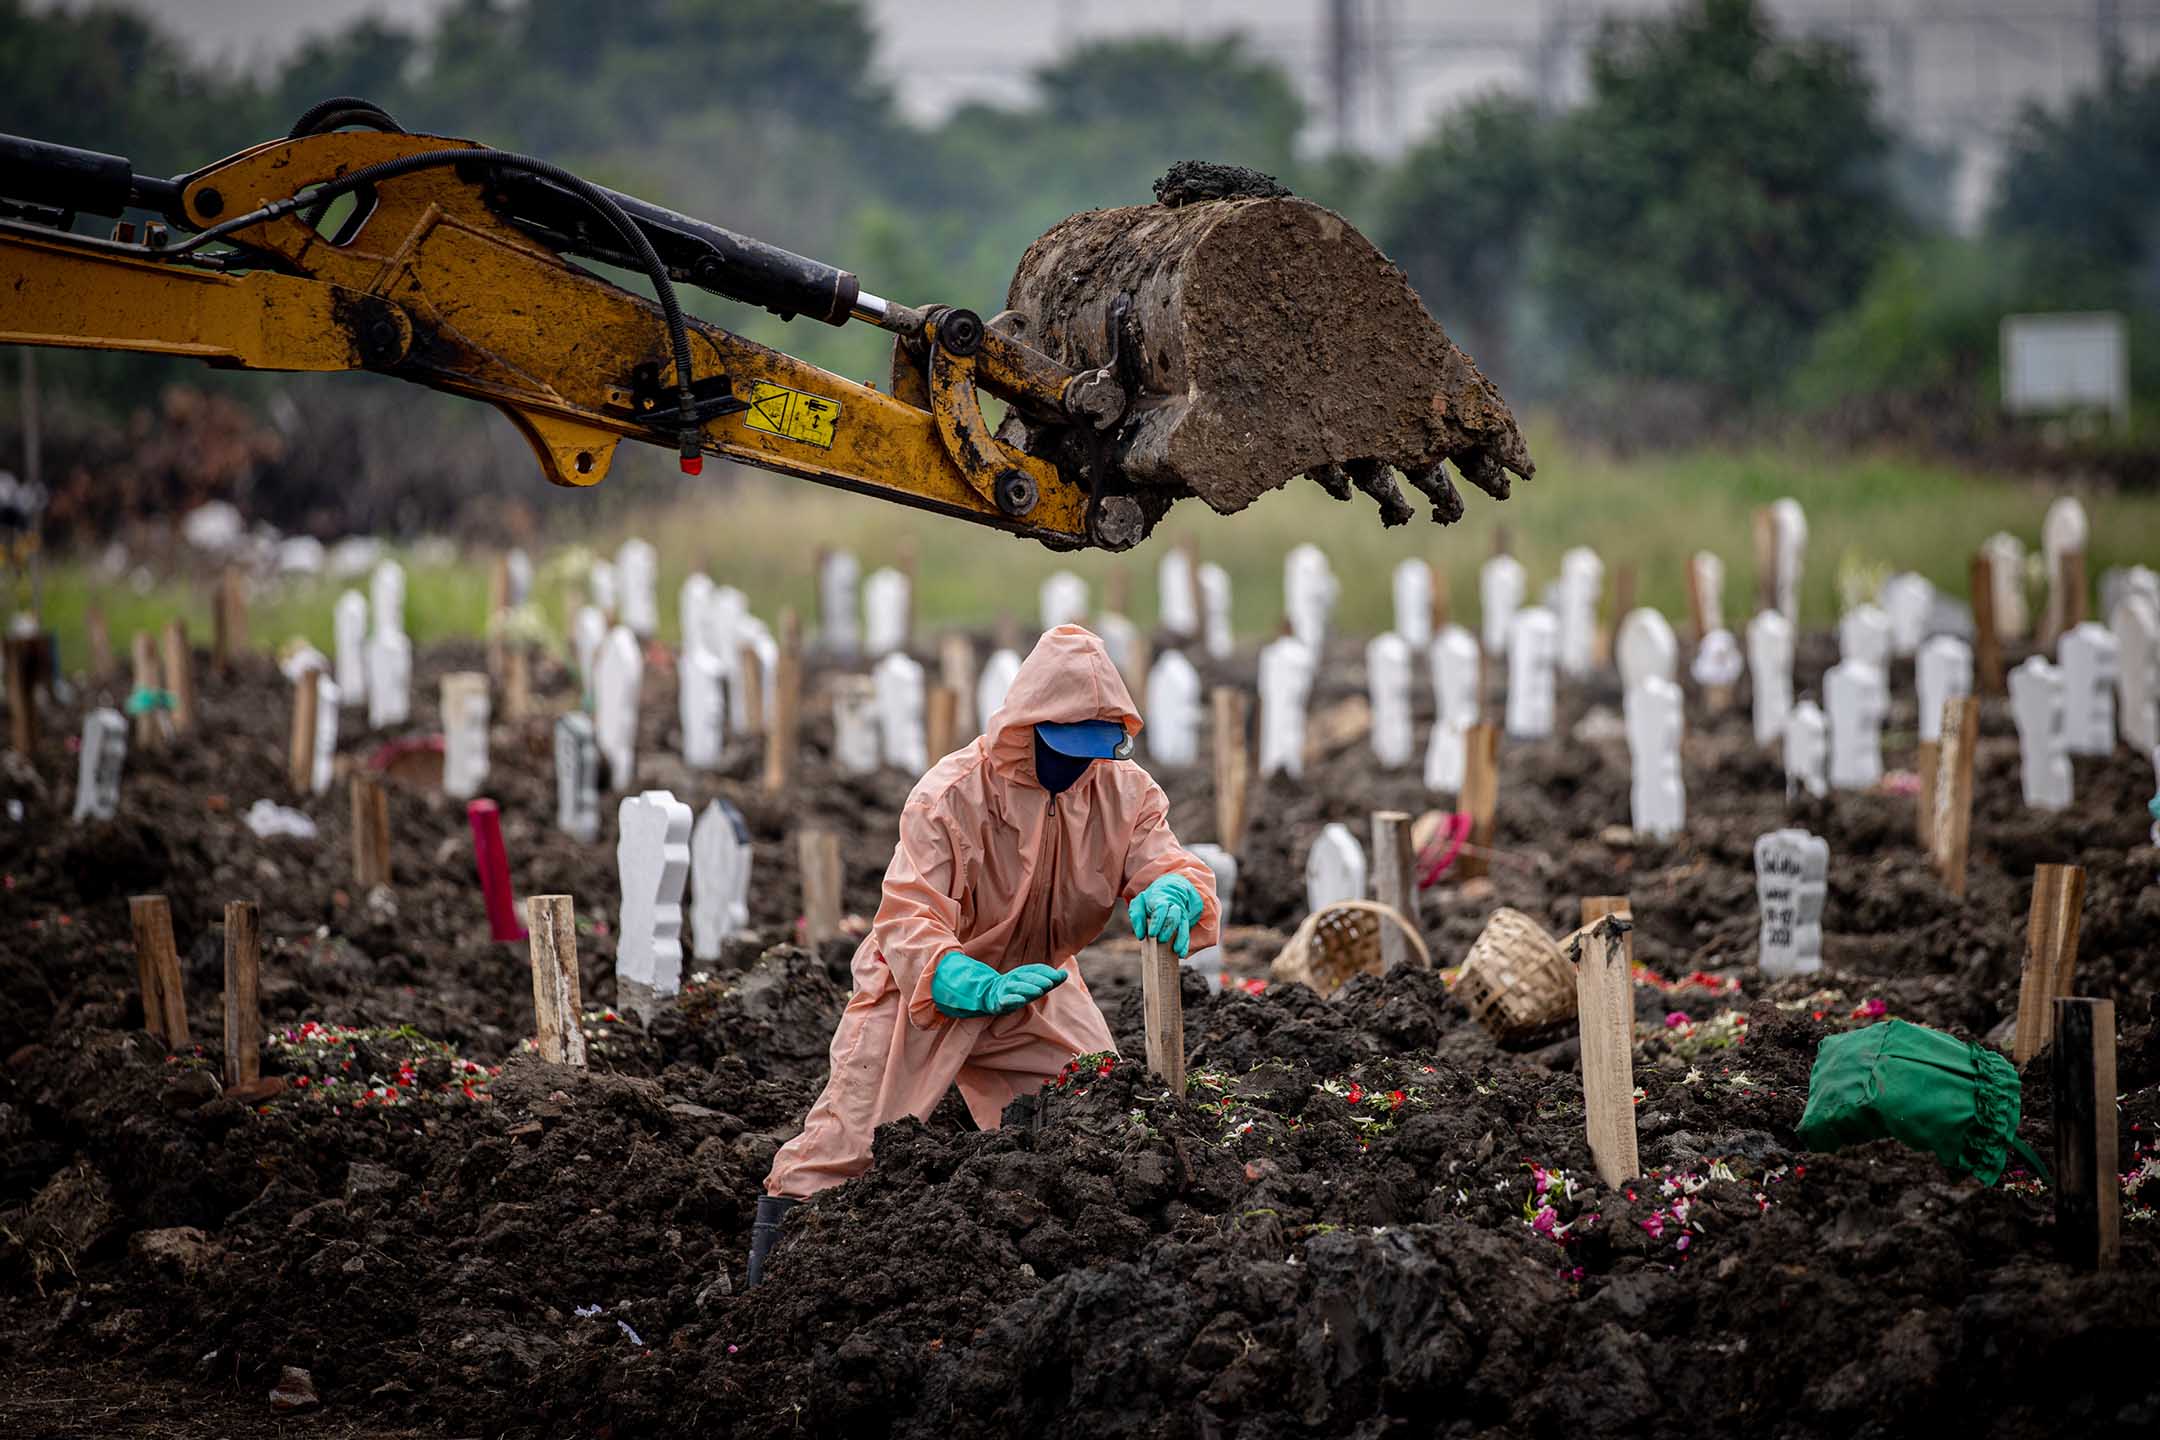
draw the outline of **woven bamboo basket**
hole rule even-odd
[[[1406,936],[1421,966],[1430,968],[1430,953],[1414,926],[1395,908],[1369,900],[1347,900],[1308,915],[1270,965],[1273,983],[1301,982],[1325,997],[1331,995],[1356,973],[1382,974],[1381,939],[1382,925],[1391,923]]]
[[[1500,1042],[1517,1046],[1555,1037],[1569,1029],[1576,1015],[1576,972],[1555,940],[1530,917],[1509,907],[1495,911],[1470,951],[1454,987],[1473,1016]]]

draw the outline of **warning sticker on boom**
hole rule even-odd
[[[749,409],[744,414],[744,421],[750,428],[827,449],[833,444],[840,407],[837,402],[767,382],[756,382],[748,390]]]

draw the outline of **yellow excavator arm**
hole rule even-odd
[[[1134,319],[1129,295],[1093,329],[1059,336],[1063,362],[1030,342],[1027,315],[901,305],[863,291],[853,274],[586,182],[550,163],[456,139],[408,133],[366,101],[336,100],[312,108],[293,132],[172,180],[138,175],[124,158],[0,135],[0,342],[180,355],[235,368],[296,371],[369,370],[496,405],[526,437],[550,481],[575,487],[601,482],[623,438],[673,446],[693,474],[707,453],[1011,531],[1059,548],[1126,549],[1142,540],[1180,489],[1174,465],[1124,464],[1119,436],[1134,455],[1164,452],[1163,427],[1208,393],[1180,372],[1200,343],[1163,345],[1169,312]],[[681,313],[677,284],[829,324],[870,323],[895,336],[889,388],[860,384]],[[1511,418],[1466,358],[1446,347],[1489,402],[1452,408],[1505,421],[1505,434],[1445,427],[1450,396],[1414,390],[1405,408],[1418,427],[1390,459],[1440,503],[1441,458],[1475,450],[1474,482],[1504,495],[1503,467],[1529,473]],[[639,296],[572,262],[571,256],[645,272],[656,298]],[[78,215],[120,217],[134,211],[161,219],[115,224],[109,239],[76,232]],[[1297,464],[1336,491],[1343,471],[1324,447]],[[1367,491],[1382,462],[1352,445],[1349,474]],[[1298,440],[1340,438],[1341,425],[1292,418]],[[1214,429],[1254,439],[1252,419],[1226,424],[1218,406],[1203,417]],[[984,391],[1010,407],[996,431],[982,413]],[[1246,464],[1209,438],[1208,458]]]

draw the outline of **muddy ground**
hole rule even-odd
[[[736,744],[723,771],[692,777],[668,756],[675,701],[665,667],[649,667],[641,784],[738,804],[758,846],[748,938],[647,1032],[612,1018],[613,831],[583,847],[554,832],[549,717],[495,729],[492,776],[518,891],[577,895],[594,1069],[578,1074],[519,1053],[532,1018],[524,954],[488,940],[461,807],[423,789],[393,789],[394,907],[353,892],[344,788],[302,802],[320,838],[256,840],[238,818],[257,797],[285,801],[286,687],[265,657],[221,678],[200,664],[198,733],[166,753],[133,753],[116,821],[69,823],[80,706],[118,693],[92,682],[47,717],[37,762],[1,774],[0,877],[0,1435],[397,1436],[1688,1434],[2151,1434],[2160,1421],[2153,1188],[2126,1197],[2122,1269],[2092,1277],[2057,1263],[2046,1186],[2022,1169],[1988,1189],[1887,1142],[1831,1156],[1802,1151],[1795,1135],[1818,1039],[1886,1013],[1983,1039],[2013,1012],[2033,864],[2071,860],[2088,871],[2077,992],[2115,998],[2121,1015],[2122,1170],[2152,1159],[2160,1105],[2150,767],[2128,755],[2078,763],[2076,807],[2056,817],[2023,810],[2007,710],[1984,705],[1969,900],[1948,897],[1912,843],[1910,798],[1859,792],[1787,808],[1778,767],[1749,741],[1744,713],[1690,713],[1687,837],[1652,845],[1626,836],[1627,766],[1619,741],[1506,744],[1493,878],[1428,890],[1422,927],[1439,966],[1454,966],[1499,903],[1567,929],[1584,894],[1628,893],[1637,924],[1641,1178],[1608,1192],[1589,1165],[1573,1044],[1503,1051],[1426,970],[1355,981],[1338,996],[1185,986],[1192,1085],[1174,1098],[1129,1062],[1087,1062],[982,1134],[957,1105],[881,1132],[876,1170],[795,1213],[762,1289],[739,1290],[757,1184],[820,1085],[848,947],[798,949],[791,833],[806,820],[841,830],[849,910],[871,913],[906,777],[837,778],[814,721],[795,793],[762,797],[754,744]],[[1254,793],[1232,966],[1255,974],[1301,916],[1303,853],[1323,822],[1430,805],[1414,772],[1381,773],[1356,743]],[[1806,824],[1832,845],[1824,974],[1771,985],[1756,968],[1752,841],[1780,823]],[[222,904],[261,903],[272,1098],[242,1102],[218,1089]],[[125,900],[154,890],[172,898],[193,1043],[170,1048],[142,1032]],[[1110,936],[1085,957],[1124,1050],[1141,1048],[1129,948]],[[1206,772],[1163,775],[1182,836],[1213,838]],[[432,724],[438,676],[481,659],[455,646],[419,658],[414,732]],[[1361,691],[1356,642],[1336,643],[1314,709]],[[2049,1149],[2044,1060],[2028,1070],[2024,1138]],[[1910,763],[1910,667],[1897,676],[1887,760]],[[316,1405],[281,1411],[269,1398],[287,1366],[307,1370]],[[1610,678],[1567,694],[1564,727],[1619,699]],[[1802,648],[1804,689],[1833,657],[1819,636]],[[543,668],[543,705],[570,703],[570,678]],[[348,711],[345,758],[373,749]],[[1250,680],[1250,654],[1209,678]]]

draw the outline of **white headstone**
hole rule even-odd
[[[1675,680],[1678,660],[1678,643],[1670,624],[1660,612],[1649,608],[1637,608],[1623,618],[1615,635],[1614,653],[1625,695],[1647,678],[1657,678],[1669,681]]]
[[[120,784],[128,743],[128,723],[118,710],[98,707],[85,715],[81,737],[78,765],[78,783],[72,819],[111,819],[117,811]]]
[[[469,799],[478,795],[489,774],[489,729],[491,704],[488,677],[481,672],[457,672],[441,677],[439,703],[444,735],[443,789],[454,798]]]
[[[1821,920],[1826,894],[1828,842],[1801,829],[1784,829],[1760,835],[1754,849],[1761,919],[1758,966],[1771,979],[1818,972],[1821,968]]]
[[[832,550],[824,555],[819,575],[820,649],[835,658],[850,659],[859,654],[857,588],[860,571],[856,557],[850,551]]]
[[[1804,513],[1798,502],[1789,497],[1774,502],[1771,508],[1776,581],[1775,587],[1778,611],[1790,625],[1797,627],[1808,531]]]
[[[711,602],[714,591],[712,580],[701,572],[694,572],[685,578],[678,590],[678,628],[681,638],[680,652],[685,658],[697,652],[712,657],[707,636],[707,609]]]
[[[393,560],[384,560],[375,567],[370,580],[370,598],[372,630],[377,633],[388,631],[404,633],[405,574],[401,566]]]
[[[1704,636],[1690,665],[1690,677],[1701,687],[1730,687],[1737,683],[1744,671],[1744,664],[1738,642],[1729,630],[1715,629]]]
[[[1231,587],[1229,575],[1220,565],[1202,564],[1196,572],[1196,582],[1201,601],[1204,649],[1211,658],[1219,661],[1230,659],[1235,651],[1231,609]]]
[[[2111,617],[2126,596],[2135,593],[2144,595],[2160,608],[2160,573],[2141,564],[2124,567],[2113,567],[2103,573],[2100,584],[2100,614]]]
[[[868,774],[878,769],[882,748],[882,739],[876,682],[870,676],[847,675],[836,678],[832,686],[834,737],[833,762],[842,774]]]
[[[1011,649],[998,649],[987,659],[977,680],[976,704],[982,728],[987,730],[990,719],[1002,705],[1006,694],[1020,666],[1020,657]]]
[[[334,779],[338,736],[338,707],[340,703],[340,690],[327,672],[317,672],[318,694],[314,752],[310,776],[310,791],[318,796],[328,792]]]
[[[666,791],[647,791],[620,801],[617,857],[621,894],[616,961],[618,992],[626,1005],[651,1020],[651,1004],[680,993],[682,971],[682,901],[690,870],[691,808]]]
[[[1370,704],[1372,712],[1371,744],[1380,767],[1397,770],[1410,764],[1416,749],[1412,705],[1413,667],[1411,646],[1399,632],[1387,632],[1376,637],[1367,645],[1366,660]]]
[[[2059,666],[2064,686],[2064,747],[2070,755],[2106,756],[2113,753],[2115,742],[2115,695],[2120,673],[2119,645],[2112,631],[2097,622],[2084,621],[2066,631],[2058,643]]]
[[[1181,547],[1174,546],[1165,551],[1158,565],[1158,624],[1161,629],[1180,639],[1197,638],[1200,633],[1200,609],[1194,569],[1189,552]]]
[[[1914,656],[1927,636],[1928,625],[1937,601],[1935,587],[1924,577],[1912,572],[1899,572],[1885,581],[1879,594],[1880,607],[1888,623],[1892,653],[1900,658]]]
[[[682,762],[691,769],[711,769],[721,765],[728,728],[727,699],[724,673],[717,659],[702,647],[684,646],[677,668],[679,718]]]
[[[1506,654],[1514,616],[1521,607],[1526,593],[1527,579],[1522,565],[1511,556],[1502,554],[1491,557],[1480,567],[1479,580],[1482,643],[1485,652],[1498,656]]]
[[[743,650],[755,644],[756,629],[748,612],[747,597],[736,587],[715,585],[702,611],[703,647],[718,665],[728,703],[728,726],[731,731],[746,732],[753,729],[757,718],[748,712],[748,687],[745,682]],[[768,697],[773,692],[767,687],[759,692]]]
[[[2117,640],[2119,673],[2118,718],[2124,739],[2142,754],[2160,743],[2160,605],[2136,589],[2124,592],[2111,614],[2111,627]]]
[[[334,646],[337,683],[344,703],[360,704],[366,699],[366,648],[369,623],[369,601],[356,590],[347,590],[339,598],[334,607]]]
[[[1481,660],[1476,641],[1465,627],[1451,624],[1441,629],[1431,648],[1431,666],[1435,703],[1435,721],[1427,750],[1424,779],[1428,789],[1453,794],[1461,790],[1466,762],[1466,737],[1468,729],[1478,723]]]
[[[924,667],[907,654],[894,652],[880,660],[872,673],[884,763],[909,774],[919,775],[929,767],[925,733],[926,683]]]
[[[1845,660],[1827,670],[1823,679],[1824,707],[1828,717],[1830,745],[1829,777],[1832,787],[1843,789],[1870,788],[1882,778],[1880,732],[1888,711],[1887,673],[1880,666],[1856,660]]]
[[[517,608],[527,603],[531,596],[534,575],[532,562],[528,554],[521,548],[512,547],[505,556],[505,564],[508,583],[508,603],[511,608]]]
[[[1710,551],[1699,551],[1692,556],[1689,563],[1696,594],[1700,599],[1705,633],[1723,628],[1722,600],[1725,568],[1721,557]]]
[[[1412,558],[1398,563],[1393,572],[1394,631],[1416,652],[1423,653],[1431,643],[1433,628],[1433,596],[1434,582],[1432,568],[1425,560]]]
[[[1333,822],[1325,826],[1309,851],[1306,872],[1308,911],[1316,913],[1344,900],[1365,899],[1367,890],[1367,870],[1365,853],[1353,833],[1344,824]]]
[[[1295,547],[1285,556],[1284,583],[1285,611],[1293,635],[1308,647],[1316,656],[1322,652],[1329,620],[1339,592],[1339,585],[1325,554],[1315,545],[1306,542]]]
[[[1504,726],[1509,738],[1536,739],[1551,736],[1554,724],[1554,695],[1558,626],[1551,612],[1539,606],[1515,612],[1507,643],[1509,681]]]
[[[759,723],[768,727],[775,723],[778,689],[779,645],[769,627],[756,617],[745,615],[740,630],[743,647],[748,653],[740,657],[736,669],[728,673],[735,681],[731,691],[731,716],[739,709],[747,717],[747,682],[739,678],[745,667],[754,663],[760,678],[761,712]]]
[[[1767,746],[1781,737],[1793,705],[1793,684],[1794,638],[1792,625],[1777,610],[1763,610],[1750,621],[1747,632],[1748,669],[1752,678],[1754,735],[1757,744]]]
[[[558,805],[557,827],[581,842],[589,843],[597,838],[599,826],[599,755],[591,718],[583,712],[572,711],[558,718],[555,729],[555,755]]]
[[[1105,612],[1096,617],[1093,629],[1102,642],[1109,659],[1122,676],[1133,676],[1144,647],[1144,639],[1138,627],[1123,615],[1111,612]]]
[[[1971,645],[1960,637],[1937,635],[1925,640],[1918,653],[1915,672],[1919,738],[1924,742],[1940,742],[1944,704],[1949,700],[1969,695],[1973,690],[1974,664]]]
[[[2021,638],[2029,632],[2031,622],[2026,599],[2025,549],[2018,537],[1999,531],[1983,542],[1982,548],[1990,562],[1990,589],[1993,600],[1995,628],[1999,637],[2006,639]]]
[[[1065,624],[1085,625],[1090,608],[1089,591],[1085,580],[1070,571],[1057,571],[1044,580],[1039,588],[1039,616],[1042,629],[1046,631]]]
[[[621,600],[618,574],[613,564],[604,560],[596,560],[589,569],[587,579],[591,603],[612,619],[619,619]]]
[[[907,574],[895,568],[885,567],[873,572],[862,584],[864,650],[870,657],[876,658],[909,648],[911,617],[911,585]]]
[[[653,546],[642,539],[632,538],[625,541],[618,551],[615,564],[620,596],[622,623],[641,639],[651,638],[658,630],[657,579],[657,556]]]
[[[411,646],[405,635],[398,631],[378,629],[369,639],[367,648],[368,668],[367,690],[369,726],[378,729],[406,723],[410,713]]]
[[[724,938],[748,928],[747,888],[751,870],[752,850],[747,828],[739,813],[724,799],[714,799],[696,820],[691,839],[693,955],[702,962],[719,959]]]
[[[589,697],[593,691],[595,666],[601,647],[607,638],[608,626],[604,613],[597,606],[587,605],[580,608],[572,619],[571,644],[582,687]]]
[[[620,624],[609,631],[593,665],[594,737],[607,768],[608,788],[618,790],[629,790],[634,783],[643,662],[641,649],[634,634]]]
[[[1683,729],[1683,696],[1677,683],[1653,674],[1628,691],[1624,700],[1624,718],[1632,771],[1631,795],[1632,829],[1659,839],[1680,833],[1685,827],[1685,794],[1679,752]]]
[[[1841,659],[1887,669],[1891,654],[1892,638],[1889,618],[1881,609],[1871,604],[1862,603],[1849,609],[1840,619],[1838,630]]]
[[[2022,793],[2028,807],[2045,810],[2067,809],[2072,800],[2072,766],[2064,743],[2063,726],[2065,686],[2059,669],[2043,657],[2034,655],[2012,670],[2008,677],[2009,698],[2020,741]]]
[[[1294,635],[1286,635],[1261,648],[1257,667],[1260,710],[1258,741],[1260,774],[1264,777],[1279,773],[1302,776],[1305,745],[1307,706],[1316,668],[1314,652]]]
[[[1573,547],[1562,554],[1555,620],[1558,624],[1558,658],[1561,671],[1574,678],[1590,672],[1595,658],[1598,607],[1604,584],[1604,565],[1596,552],[1586,547]]]
[[[1166,650],[1158,656],[1148,676],[1144,737],[1151,762],[1163,769],[1181,769],[1197,762],[1202,708],[1202,682],[1197,670],[1178,650]]]
[[[2068,554],[2085,550],[2088,544],[2089,525],[2086,513],[2080,501],[2074,496],[2061,496],[2051,503],[2044,517],[2042,528],[2042,548],[2050,630],[2060,630],[2066,617],[2067,597],[2062,590],[2062,559]]]
[[[1238,866],[1234,856],[1212,844],[1195,844],[1186,847],[1193,856],[1209,866],[1214,875],[1219,912],[1227,929],[1227,919],[1233,912]],[[1220,990],[1223,982],[1221,948],[1220,943],[1192,951],[1183,962],[1184,966],[1203,973],[1211,990]]]
[[[1790,708],[1783,731],[1784,756],[1788,798],[1801,789],[1816,799],[1828,795],[1827,765],[1829,746],[1827,721],[1822,711],[1812,700],[1802,700]]]

